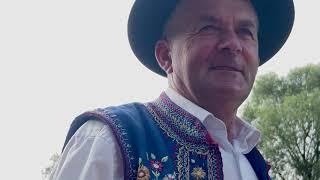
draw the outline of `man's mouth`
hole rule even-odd
[[[209,70],[215,70],[228,71],[232,71],[241,72],[241,73],[243,72],[239,69],[234,67],[226,66],[214,66],[209,68],[211,69]]]

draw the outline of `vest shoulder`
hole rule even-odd
[[[114,119],[120,119],[123,121],[140,118],[141,116],[145,116],[145,115],[147,112],[147,110],[144,104],[140,103],[128,103],[130,104],[125,104],[117,106],[112,106],[98,109],[92,112],[96,113],[101,114],[106,117],[108,116],[109,118]]]
[[[139,113],[145,109],[145,105],[142,103],[135,102],[133,103],[124,104],[117,106],[112,106],[104,108],[101,110],[107,111],[113,113],[115,113],[119,115],[131,115]]]
[[[115,106],[111,106],[103,108],[99,108],[93,111],[89,111],[84,113],[77,117],[77,119],[86,119],[99,120],[103,122],[108,122],[114,124],[121,124],[124,126],[136,126],[142,123],[142,119],[150,119],[150,115],[149,112],[144,104],[134,102],[136,103],[122,104],[124,105]]]

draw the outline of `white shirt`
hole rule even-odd
[[[116,140],[109,127],[101,122],[90,120],[83,125],[74,135],[66,146],[55,169],[50,178],[52,180],[117,180],[124,179],[124,174],[122,156],[119,145]],[[213,139],[218,143],[222,158],[224,178],[226,180],[258,180],[255,173],[247,159],[243,154],[250,152],[257,144],[260,138],[260,132],[246,122],[239,119],[235,122],[235,127],[232,132],[235,137],[230,144],[227,138],[227,132],[225,124],[210,113],[177,93],[172,88],[167,88],[166,93],[170,100],[200,120],[204,125]]]

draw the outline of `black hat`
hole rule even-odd
[[[128,36],[131,48],[138,59],[148,68],[159,75],[166,76],[166,74],[158,64],[155,55],[154,50],[156,42],[162,37],[164,27],[169,17],[176,7],[178,0],[135,0],[134,4],[131,10],[128,22]],[[260,65],[262,65],[277,53],[284,44],[290,34],[294,20],[294,7],[293,0],[250,0],[256,10],[259,21],[259,31],[258,35],[259,41],[259,49]]]

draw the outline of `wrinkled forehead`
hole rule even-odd
[[[175,10],[172,14],[170,19],[173,18],[181,16],[185,17],[188,19],[198,15],[211,15],[216,17],[228,15],[231,15],[238,12],[237,16],[244,16],[247,18],[253,19],[257,25],[258,23],[258,19],[257,14],[250,0],[178,0],[178,3]]]

